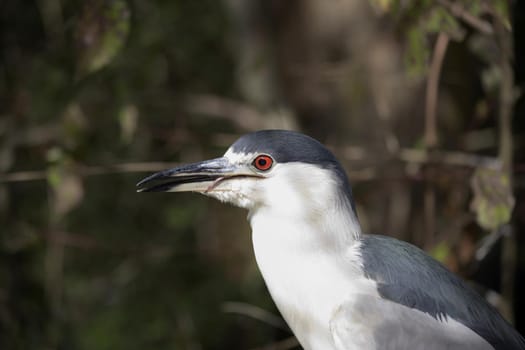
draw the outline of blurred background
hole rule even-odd
[[[218,156],[243,133],[264,128],[297,129],[329,145],[348,171],[364,232],[387,234],[417,244],[473,284],[523,334],[525,330],[524,274],[525,186],[525,105],[522,93],[525,82],[525,5],[523,1],[487,0],[221,0],[92,0],[0,0],[0,349],[299,349],[269,297],[255,264],[246,212],[194,194],[136,194],[135,183],[147,174],[179,164]]]

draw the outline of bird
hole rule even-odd
[[[222,157],[189,164],[159,172],[147,177],[138,183],[138,192],[197,192],[247,210],[256,262],[276,306],[303,348],[309,350],[394,349],[525,349],[525,340],[495,309],[461,279],[414,245],[387,236],[362,233],[349,180],[341,164],[329,149],[313,138],[299,132],[283,130],[260,130],[243,135],[229,147]]]

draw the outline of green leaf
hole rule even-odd
[[[427,69],[427,64],[429,56],[429,50],[428,46],[425,32],[421,30],[418,26],[414,26],[409,30],[407,34],[408,42],[408,46],[405,55],[405,62],[408,69],[409,74],[413,76],[417,76],[421,75],[425,73]]]
[[[88,126],[88,120],[80,104],[73,100],[65,109],[62,115],[62,121],[61,125],[62,129],[62,141],[66,148],[67,149],[77,149],[83,140]]]
[[[52,188],[57,188],[59,187],[61,182],[62,182],[62,178],[60,170],[58,166],[54,165],[50,166],[47,170],[47,181]]]
[[[480,226],[487,230],[493,230],[504,224],[508,223],[511,217],[515,202],[508,176],[499,170],[489,169],[480,167],[476,169],[471,180],[471,187],[473,191],[473,198],[471,202],[471,209],[475,212],[477,221]]]
[[[134,136],[137,129],[139,116],[139,111],[137,107],[133,104],[128,104],[123,106],[119,112],[118,116],[120,127],[121,139],[123,143],[128,144],[132,142]]]
[[[117,55],[124,45],[129,33],[130,25],[130,11],[127,3],[123,0],[97,0],[86,3],[75,31],[75,42],[77,49],[77,77],[82,77],[87,74],[97,71],[109,63]]]
[[[450,248],[447,242],[443,241],[438,244],[430,251],[430,255],[440,262],[445,263],[446,259],[449,257],[450,253]]]
[[[79,205],[84,196],[84,189],[82,179],[76,171],[75,163],[63,152],[61,148],[55,147],[49,150],[46,155],[49,164],[47,170],[47,181],[50,187],[52,195],[50,199],[50,204],[54,215],[60,218]]]
[[[450,38],[456,41],[461,41],[464,39],[466,32],[464,28],[460,24],[455,17],[450,14],[447,10],[441,7],[434,7],[430,12],[427,18],[423,19],[421,26],[423,30],[429,33],[438,33],[443,32],[447,34]]]
[[[504,0],[495,0],[493,4],[494,11],[507,30],[511,30],[512,25],[511,24],[509,13],[508,1]]]
[[[386,13],[384,12],[389,12],[394,4],[395,1],[393,0],[371,0],[371,4],[381,12]]]
[[[467,1],[467,2],[463,4],[466,11],[472,15],[478,17],[476,16],[480,16],[482,14],[482,10],[481,1],[479,0],[470,0],[472,1]]]

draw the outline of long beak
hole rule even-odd
[[[219,183],[228,178],[246,176],[256,176],[255,173],[231,163],[227,158],[222,157],[214,159],[190,164],[159,172],[149,176],[137,183],[138,188],[137,192],[183,192],[187,191],[202,192],[209,192]]]

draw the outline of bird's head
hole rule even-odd
[[[181,166],[154,174],[142,180],[137,184],[139,192],[178,192],[191,191],[201,193],[252,211],[262,208],[276,209],[282,213],[293,212],[297,214],[311,215],[320,210],[324,210],[327,206],[344,202],[353,210],[353,204],[350,187],[344,170],[330,151],[320,143],[312,138],[296,132],[280,130],[264,130],[244,135],[233,144],[222,157]]]

